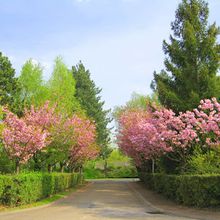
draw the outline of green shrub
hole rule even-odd
[[[1,199],[4,191],[4,184],[5,178],[4,177],[0,175],[0,197]]]
[[[39,200],[47,197],[58,192],[60,192],[72,187],[80,183],[81,183],[81,178],[79,174],[57,173],[26,173],[28,174],[10,175],[0,175],[0,203],[4,205],[11,206],[16,206],[24,204],[28,204]]]
[[[106,177],[105,175],[105,171],[102,169],[87,167],[84,168],[84,175],[86,179],[91,179],[108,178],[133,178],[138,176],[136,168],[131,166],[121,166],[117,167],[113,166],[108,166],[106,174]]]
[[[119,167],[113,167],[109,168],[109,170],[107,174],[108,177],[111,178],[126,178],[137,177],[137,173],[136,168],[130,166],[126,167],[127,166],[123,166]]]
[[[9,159],[7,154],[3,151],[1,144],[1,141],[0,143],[0,174],[3,174],[10,173],[15,170],[15,166],[12,160]]]
[[[152,174],[140,173],[140,178],[149,188],[161,193],[167,197],[185,205],[201,207],[205,207],[214,206],[220,205],[220,174],[192,175],[174,175],[156,174]]]
[[[84,177],[87,179],[94,179],[105,178],[105,174],[104,174],[103,170],[97,169],[85,168],[84,171]]]
[[[187,173],[196,174],[207,174],[214,173],[212,174],[220,173],[220,152],[218,148],[217,148],[214,150],[210,150],[204,153],[201,149],[197,148],[196,149],[192,156],[188,159],[187,164]]]
[[[105,160],[101,159],[101,158],[94,160],[89,161],[85,164],[84,169],[84,175],[86,179],[110,178],[131,178],[136,177],[138,176],[136,167],[132,164],[131,159],[123,155],[117,150],[116,149],[112,151],[112,152],[107,160],[107,168],[105,171]]]

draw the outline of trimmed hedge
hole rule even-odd
[[[182,204],[190,206],[205,207],[216,206],[220,205],[220,174],[200,175],[176,175],[156,174],[152,174],[140,173],[139,176],[142,181],[151,189],[155,190],[156,192],[161,193],[167,197]]]
[[[23,204],[27,204],[35,202],[59,192],[63,191],[69,188],[73,187],[82,182],[82,178],[80,174],[72,173],[73,174],[67,173],[26,173],[28,174],[10,175],[0,175],[0,204],[11,206],[18,206]]]

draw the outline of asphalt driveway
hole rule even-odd
[[[92,181],[86,187],[82,188],[63,199],[59,200],[48,206],[12,212],[0,213],[0,220],[100,220],[104,219],[119,220],[129,219],[136,220],[142,219],[149,220],[180,220],[207,219],[202,214],[201,218],[189,217],[190,213],[185,212],[181,213],[177,208],[177,212],[167,211],[156,206],[148,200],[144,187],[134,180],[103,180],[99,181]]]

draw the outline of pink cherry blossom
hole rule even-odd
[[[46,130],[42,131],[41,127],[32,125],[28,123],[27,122],[24,118],[19,118],[15,115],[5,109],[6,117],[4,121],[3,140],[4,146],[10,157],[11,158],[16,160],[18,164],[25,163],[38,151],[46,147],[47,142],[47,138],[49,134]]]
[[[72,128],[72,138],[73,144],[70,150],[70,163],[72,164],[76,163],[77,164],[83,164],[86,160],[95,158],[98,154],[98,149],[96,143],[96,129],[95,124],[86,118],[78,115],[75,115],[66,121],[67,125],[71,130]]]
[[[186,154],[188,148],[192,148],[196,145],[203,147],[215,147],[220,146],[220,104],[218,103],[216,98],[201,100],[200,105],[192,111],[182,112],[177,115],[171,110],[165,108],[161,108],[154,112],[151,112],[147,107],[147,110],[125,110],[120,116],[118,121],[119,127],[117,136],[119,147],[128,155],[133,158],[138,166],[143,162],[141,161],[158,157],[171,151],[180,153],[181,154]]]

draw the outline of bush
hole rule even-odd
[[[84,168],[84,175],[86,179],[91,179],[108,178],[134,178],[138,176],[136,168],[132,166],[117,166],[119,167],[113,166],[108,166],[107,169],[106,174],[104,170],[105,169],[93,168],[88,166]]]
[[[209,173],[215,174],[220,173],[220,152],[218,148],[217,148],[214,150],[210,150],[206,152],[202,152],[202,150],[198,148],[194,151],[194,152],[192,156],[188,159],[187,166],[187,172],[193,174],[211,174]]]
[[[56,193],[63,191],[76,185],[81,183],[81,178],[79,174],[57,173],[27,173],[29,174],[9,175],[0,175],[0,203],[4,205],[11,206],[15,206],[32,203]]]
[[[87,166],[84,170],[84,177],[87,179],[96,179],[105,178],[105,174],[104,174],[103,170],[97,169],[92,169],[88,167]]]
[[[84,167],[84,174],[85,178],[89,179],[108,178],[131,178],[136,177],[138,176],[136,167],[132,163],[131,159],[122,154],[118,149],[114,149],[110,155],[107,159],[107,168],[105,171],[105,160],[99,158],[95,160],[91,160],[86,163]]]
[[[127,166],[122,166],[120,167],[110,167],[108,173],[107,172],[107,177],[112,178],[130,178],[137,177],[137,172],[135,167],[129,166],[125,167]]]
[[[182,204],[190,206],[204,207],[215,206],[220,205],[220,174],[192,175],[174,175],[156,174],[152,174],[140,173],[140,178],[149,188],[161,193],[167,197],[172,199]]]
[[[3,145],[1,141],[0,142],[0,174],[4,174],[9,173],[15,170],[15,166],[13,161],[9,159],[9,158],[3,147]],[[1,125],[0,123],[0,127],[1,129]]]

